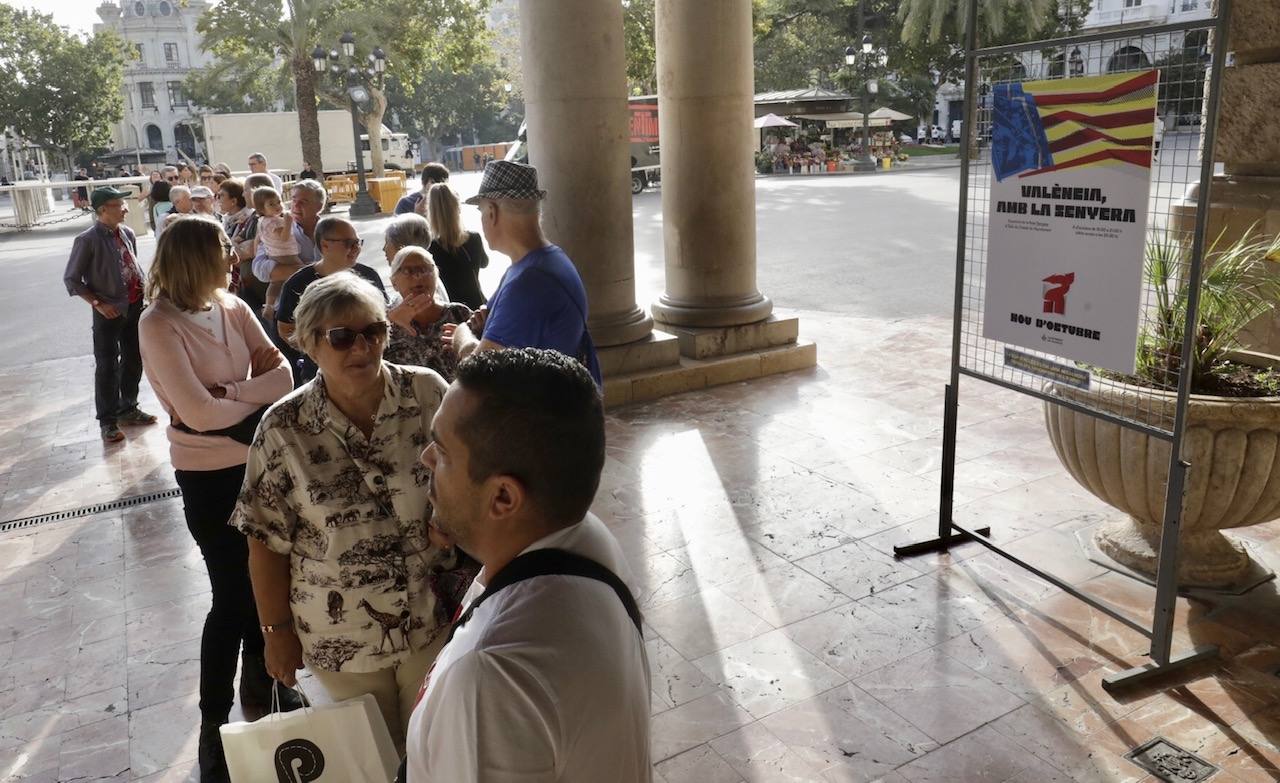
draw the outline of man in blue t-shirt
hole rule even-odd
[[[540,226],[540,202],[546,192],[538,189],[536,168],[509,161],[492,161],[486,167],[478,195],[466,201],[480,207],[483,232],[489,247],[514,259],[493,296],[468,324],[445,327],[444,334],[461,360],[476,350],[530,347],[552,349],[577,359],[585,365],[598,385],[603,385],[597,355],[586,326],[588,307],[585,289],[576,268],[562,249],[546,240]]]

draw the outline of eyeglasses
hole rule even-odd
[[[343,244],[348,249],[355,249],[363,246],[363,239],[326,239],[322,241]]]
[[[330,346],[339,351],[346,351],[353,347],[358,337],[363,337],[368,345],[381,342],[387,337],[388,325],[386,321],[376,321],[359,330],[342,327],[331,329],[322,333]]]
[[[431,275],[431,270],[424,266],[415,266],[411,267],[407,266],[402,266],[397,272],[398,274],[402,274],[407,277],[427,277]]]
[[[164,179],[169,182],[175,182],[179,181],[179,177],[175,175],[173,176],[169,176]]]

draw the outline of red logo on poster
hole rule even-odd
[[[1053,275],[1042,280],[1046,285],[1044,291],[1044,297],[1043,312],[1060,315],[1065,314],[1065,307],[1066,297],[1075,279],[1075,273]]]

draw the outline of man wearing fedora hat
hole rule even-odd
[[[129,210],[125,200],[130,193],[109,186],[94,189],[90,197],[90,204],[96,216],[95,224],[75,238],[63,280],[69,294],[83,298],[93,309],[92,331],[95,361],[95,405],[102,438],[108,443],[125,439],[118,424],[154,424],[157,418],[140,410],[137,401],[142,369],[138,336],[138,325],[143,306],[144,275],[137,261],[137,244],[134,232],[122,223]]]
[[[499,159],[486,165],[478,194],[465,202],[479,207],[484,238],[491,248],[510,257],[513,262],[486,307],[481,309],[468,324],[444,326],[444,333],[460,360],[476,351],[510,348],[541,348],[554,350],[579,360],[586,367],[598,386],[603,384],[596,351],[587,328],[588,304],[584,285],[572,261],[562,249],[546,240],[540,225],[540,203],[546,194],[538,188],[536,167]]]

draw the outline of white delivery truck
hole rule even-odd
[[[297,112],[259,112],[253,113],[210,114],[204,115],[205,145],[208,160],[212,163],[225,162],[234,170],[244,169],[249,154],[259,152],[265,155],[271,168],[297,172],[304,168]],[[318,112],[322,161],[326,174],[354,171],[354,140],[351,114],[340,110],[324,110]],[[408,135],[401,133],[393,133],[383,125],[381,143],[385,168],[393,169],[413,169],[413,159]],[[365,171],[371,170],[371,159],[367,134],[361,134]]]

